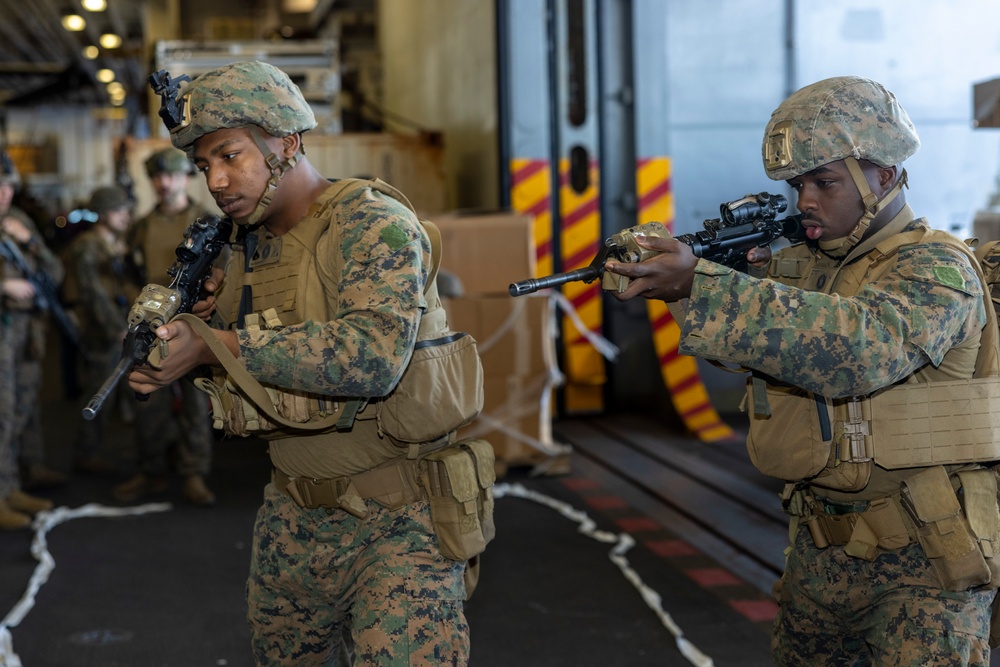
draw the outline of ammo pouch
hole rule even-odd
[[[947,590],[960,591],[996,582],[970,521],[966,517],[947,472],[943,466],[935,466],[922,471],[902,482],[901,502],[915,524],[918,540],[938,576],[941,587]],[[991,532],[996,530],[997,516],[995,481],[993,481],[992,516],[987,521],[992,523]],[[970,497],[979,495],[980,490],[973,488],[980,479],[967,476],[967,480],[977,479],[970,486]],[[987,536],[985,546],[992,560],[992,540]],[[981,520],[980,509],[972,510],[978,524]],[[992,476],[992,471],[969,471],[973,473],[985,472]],[[983,514],[991,513],[989,506]]]
[[[432,441],[469,423],[481,412],[484,403],[483,372],[474,337],[466,333],[446,331],[433,334],[437,337],[417,341],[410,362],[394,390],[384,399],[377,402],[376,413],[381,430],[395,440],[407,443],[422,443]]]
[[[451,560],[466,561],[483,552],[486,546],[495,537],[493,485],[495,481],[494,452],[489,442],[481,439],[466,439],[422,457],[420,461],[420,480],[428,497],[432,521],[436,533],[440,554]]]
[[[258,408],[229,378],[214,380],[207,378],[195,378],[194,383],[197,388],[208,395],[212,406],[213,427],[233,436],[261,436],[287,427],[266,418],[266,413]],[[306,395],[301,392],[291,392],[263,386],[270,400],[270,404],[276,412],[288,422],[305,424],[314,419],[323,419],[336,413],[339,407],[337,402],[324,397]]]

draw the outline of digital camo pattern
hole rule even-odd
[[[332,275],[329,282],[340,287],[328,322],[308,321],[274,330],[237,330],[241,360],[252,376],[264,383],[332,396],[353,397],[378,397],[388,394],[399,379],[412,353],[424,301],[423,290],[429,274],[430,242],[412,213],[393,198],[363,189],[340,201],[329,213],[341,236],[340,256],[333,258],[316,257],[320,272],[339,266],[340,275]]]
[[[912,122],[893,94],[877,82],[859,77],[833,77],[804,87],[787,98],[773,113],[765,131],[762,151],[768,177],[774,180],[788,180],[828,163],[850,157],[868,160],[884,167],[900,164],[918,150],[920,142]]]
[[[389,511],[367,500],[368,517],[363,520],[345,512],[301,509],[287,496],[268,484],[254,530],[253,557],[247,589],[248,613],[254,654],[258,665],[345,666],[340,658],[349,647],[356,664],[380,667],[419,665],[467,665],[469,652],[469,630],[462,606],[465,593],[463,578],[465,563],[447,560],[438,553],[427,502],[420,502]]]
[[[3,374],[0,380],[0,425],[0,498],[5,498],[13,488],[19,488],[17,465],[39,463],[44,459],[44,441],[41,423],[41,411],[38,399],[43,381],[42,362],[46,347],[47,313],[39,311],[26,302],[14,303],[3,297],[0,307],[0,365]],[[44,271],[56,285],[64,279],[64,268],[56,255],[41,241],[26,245],[18,243],[0,232],[0,236],[15,243],[32,271]],[[12,206],[2,217],[15,217],[29,230],[35,239],[41,239],[35,224],[25,212]],[[23,278],[27,277],[12,263],[5,263],[0,259],[0,278]]]
[[[900,549],[883,552],[872,562],[846,555],[843,547],[815,548],[807,530],[800,530],[779,589],[779,609],[772,642],[777,665],[826,665],[866,667],[870,665],[944,665],[984,667],[989,664],[988,638],[991,602],[995,591],[954,592],[940,589],[931,566],[918,543]]]
[[[11,343],[12,332],[8,326],[0,326],[0,499],[6,499],[11,492],[20,488],[18,461],[12,438],[13,426],[12,414],[15,409],[14,392],[16,392],[13,351]],[[6,313],[0,301],[0,324]]]
[[[66,251],[67,274],[66,283],[67,301],[73,305],[81,326],[81,335],[88,348],[98,350],[112,344],[120,344],[127,327],[126,321],[129,308],[139,292],[139,286],[129,279],[123,252],[116,252],[95,228],[84,232],[74,239]]]
[[[19,464],[20,442],[24,430],[29,423],[28,419],[37,403],[37,393],[41,380],[41,367],[38,362],[29,360],[24,351],[29,344],[32,314],[24,312],[4,312],[0,305],[0,499],[6,498],[14,491],[20,488]],[[34,390],[22,384],[36,382]],[[25,389],[30,393],[20,393]]]
[[[314,114],[298,88],[284,72],[269,64],[254,61],[233,63],[203,74],[181,90],[184,103],[184,121],[170,132],[172,145],[189,153],[195,141],[205,135],[220,129],[257,125],[270,135],[280,137],[309,130],[317,126]]]
[[[67,305],[71,305],[79,323],[82,340],[90,357],[90,362],[82,366],[82,381],[86,396],[94,395],[110,375],[122,354],[122,341],[127,329],[127,316],[129,308],[139,292],[139,286],[130,280],[124,261],[124,244],[120,250],[114,249],[96,227],[83,232],[73,240],[65,252],[67,271],[65,290]],[[102,447],[109,423],[109,409],[98,411],[96,419],[80,421],[75,453],[81,459],[97,456]],[[134,394],[122,382],[115,390],[117,397],[135,404]]]
[[[950,349],[982,330],[986,320],[981,284],[967,257],[943,244],[922,244],[900,249],[894,268],[878,280],[865,285],[856,296],[848,298],[790,287],[771,280],[754,278],[710,262],[699,260],[680,345],[682,353],[738,364],[766,374],[781,381],[830,398],[863,395],[902,380],[927,363],[938,364]],[[941,272],[961,275],[963,280],[940,281]]]

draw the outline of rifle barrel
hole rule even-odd
[[[590,282],[599,277],[603,272],[603,266],[590,266],[564,273],[559,273],[544,277],[512,283],[509,287],[510,296],[520,296],[532,293],[545,288],[556,287],[574,281]]]
[[[119,382],[132,367],[133,362],[129,355],[123,354],[112,374],[106,379],[104,383],[98,391],[90,400],[82,412],[82,416],[88,421],[93,420],[110,394]]]

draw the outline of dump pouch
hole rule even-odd
[[[947,590],[962,591],[991,582],[991,574],[975,535],[965,517],[947,472],[943,466],[935,466],[922,471],[902,482],[901,502],[917,526],[917,537],[936,573],[942,588]]]
[[[494,455],[492,447],[487,441],[479,439],[467,439],[423,457],[420,463],[421,482],[428,496],[432,520],[441,554],[450,560],[465,561],[483,552],[495,535],[495,525],[493,519],[493,485],[495,481]]]
[[[410,362],[395,389],[383,400],[377,402],[376,407],[380,428],[393,439],[406,443],[423,443],[437,439],[471,422],[482,410],[484,399],[482,367],[474,338],[470,334],[446,331],[436,333],[433,338],[417,341]]]
[[[752,463],[763,474],[788,481],[807,479],[817,474],[826,466],[830,453],[830,434],[823,431],[821,414],[826,417],[825,424],[830,422],[825,402],[816,400],[812,395],[799,388],[750,380],[747,384],[747,406],[753,406],[747,440],[747,447]],[[766,414],[759,409],[766,404],[771,410]]]

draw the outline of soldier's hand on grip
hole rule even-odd
[[[192,305],[192,314],[207,322],[216,309],[216,299],[215,294],[222,285],[224,278],[224,271],[220,268],[216,267],[212,269],[211,275],[205,281],[202,287],[205,297]]]
[[[134,366],[128,377],[129,386],[138,393],[147,394],[172,383],[200,364],[204,363],[203,358],[208,347],[201,338],[193,330],[190,324],[182,321],[173,321],[158,328],[155,333],[159,340],[165,342],[165,346],[152,347],[148,363]],[[154,353],[163,347],[167,348],[162,352]]]
[[[630,278],[628,286],[623,292],[610,292],[618,301],[627,301],[638,296],[658,299],[668,302],[677,301],[689,297],[693,280],[694,268],[698,261],[690,246],[673,238],[668,238],[639,235],[635,237],[636,244],[658,253],[640,262],[630,263],[610,261],[605,264],[604,270]]]

